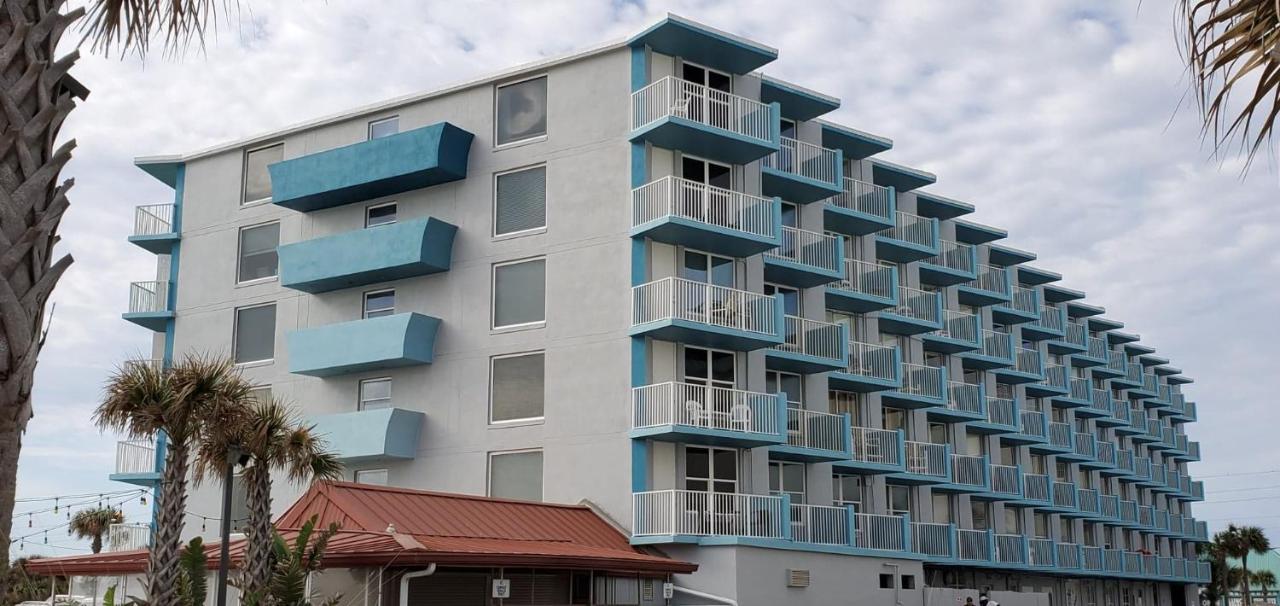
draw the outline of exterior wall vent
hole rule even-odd
[[[787,569],[787,587],[792,588],[807,588],[810,584],[810,571],[806,569]]]

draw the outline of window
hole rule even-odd
[[[365,226],[366,228],[395,223],[397,220],[397,205],[395,202],[371,206],[366,209],[365,220]]]
[[[679,277],[697,282],[732,288],[735,284],[735,275],[736,271],[734,259],[690,250],[685,250],[683,257],[683,262],[678,272]]]
[[[366,319],[375,318],[392,315],[395,313],[395,290],[384,290],[365,293],[364,298],[362,317]]]
[[[544,76],[498,87],[496,92],[495,141],[500,146],[547,135],[547,78]]]
[[[882,589],[894,589],[894,575],[889,573],[881,573],[879,576],[879,587]]]
[[[358,410],[378,410],[392,407],[392,379],[388,377],[362,380],[359,384],[359,393]]]
[[[778,461],[769,461],[769,470],[770,493],[777,496],[789,495],[793,504],[801,504],[805,503],[805,480],[806,470],[804,464]]]
[[[1022,534],[1022,523],[1021,510],[1013,507],[1004,507],[1004,532],[1008,534]]]
[[[541,501],[543,497],[542,475],[543,471],[543,454],[541,450],[517,452],[491,453],[489,461],[489,496],[493,497],[535,501]]]
[[[272,395],[272,391],[270,386],[259,386],[250,390],[248,395],[250,400],[255,403],[263,403],[271,401]]]
[[[495,175],[494,236],[502,236],[546,228],[546,166],[538,166]]]
[[[976,530],[990,530],[989,505],[985,502],[974,499],[970,501],[971,507],[972,528]]]
[[[953,523],[953,513],[951,496],[947,494],[938,492],[931,492],[931,499],[933,518],[933,523],[946,524]]]
[[[838,506],[844,506],[853,505],[856,511],[861,511],[863,496],[863,479],[860,475],[834,474],[833,479],[833,505]]]
[[[368,469],[366,470],[356,470],[354,473],[354,479],[355,483],[382,486],[388,485],[388,469]]]
[[[245,152],[243,171],[242,204],[249,204],[269,200],[272,194],[271,181],[268,166],[283,159],[283,143]]]
[[[836,414],[849,414],[854,425],[858,426],[862,421],[861,409],[862,411],[861,397],[860,393],[835,390],[829,390],[829,395],[828,399],[830,412]]]
[[[544,413],[544,395],[545,357],[542,352],[493,357],[491,361],[491,381],[490,398],[491,422],[502,422],[543,418]]]
[[[685,447],[685,490],[732,494],[737,492],[738,464],[736,450],[720,448],[696,447]]]
[[[915,575],[901,575],[900,580],[900,588],[906,590],[911,590],[915,589]]]
[[[781,293],[783,297],[783,306],[785,315],[796,316],[800,316],[800,293],[798,289],[772,284],[765,283],[763,291],[765,295],[774,296]],[[795,342],[796,335],[787,335],[789,344]]]
[[[275,277],[278,272],[277,246],[279,245],[279,223],[270,223],[241,229],[239,233],[239,249],[237,281],[241,283],[256,280]]]
[[[906,430],[907,418],[903,410],[894,408],[882,407],[882,428],[889,430]]]
[[[396,134],[399,132],[398,116],[393,116],[387,118],[371,121],[368,126],[368,139],[372,140]]]
[[[902,485],[896,485],[890,484],[886,486],[886,501],[888,510],[890,515],[909,515],[911,512],[911,492],[910,487]]]
[[[234,362],[238,364],[272,360],[274,356],[276,308],[274,304],[239,309],[235,311],[233,340]]]
[[[784,394],[784,398],[789,408],[800,409],[804,408],[802,387],[803,379],[801,375],[777,371],[766,371],[766,393],[779,394]]]
[[[545,259],[536,259],[493,266],[493,328],[502,328],[538,324],[545,321]]]

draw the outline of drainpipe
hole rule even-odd
[[[736,600],[699,591],[679,586],[673,585],[673,591],[699,598],[710,600],[730,606],[739,606]],[[408,606],[402,603],[401,606]]]
[[[437,564],[433,563],[426,568],[421,570],[406,573],[401,576],[399,588],[399,606],[408,606],[408,589],[409,581],[413,579],[432,575],[436,572]]]
[[[896,606],[901,606],[902,602],[900,598],[900,573],[900,565],[893,563],[883,563],[883,566],[891,568],[894,570],[894,598]]]

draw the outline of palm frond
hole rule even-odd
[[[107,54],[118,49],[122,55],[132,51],[142,57],[148,53],[153,38],[160,38],[166,51],[172,54],[182,54],[193,42],[203,49],[206,32],[216,31],[218,17],[223,16],[229,19],[238,3],[233,0],[174,0],[161,1],[143,0],[93,0],[82,28],[85,40],[90,41],[92,50]]]

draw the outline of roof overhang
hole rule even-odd
[[[932,193],[922,192],[916,192],[917,206],[917,214],[942,220],[952,219],[975,211],[975,207],[971,204]]]
[[[1000,244],[991,244],[989,247],[989,254],[988,256],[990,263],[1003,266],[1011,266],[1030,262],[1036,260],[1036,255],[1031,252]]]
[[[972,244],[983,244],[1006,238],[1008,234],[1006,230],[968,221],[958,219],[953,222],[957,241]]]
[[[1078,301],[1068,303],[1067,308],[1067,312],[1070,317],[1079,318],[1102,315],[1106,310],[1102,307]],[[1083,296],[1084,293],[1080,291],[1074,291],[1079,293]]]
[[[822,145],[828,148],[841,150],[846,159],[862,159],[892,149],[894,143],[890,139],[826,121],[818,120],[822,127]]]
[[[1062,276],[1055,272],[1050,271],[1023,265],[1016,266],[1017,276],[1017,281],[1023,284],[1036,285],[1041,285],[1046,284],[1060,280]]]
[[[647,46],[662,54],[680,57],[702,65],[736,74],[747,74],[775,60],[778,55],[778,50],[673,14],[665,18],[629,39],[626,44],[633,47]]]
[[[1076,301],[1085,297],[1085,293],[1081,291],[1054,284],[1045,284],[1043,291],[1045,301],[1049,303],[1061,303],[1071,301]]]
[[[840,107],[840,99],[765,75],[761,75],[761,83],[760,100],[765,103],[780,103],[781,115],[785,118],[801,121],[813,120]]]
[[[900,192],[910,191],[936,182],[936,176],[932,173],[879,159],[875,158],[870,160],[872,170],[873,182],[877,185],[888,187],[893,187]]]
[[[135,159],[135,165],[148,174],[172,188],[176,188],[178,169],[183,163],[180,156],[168,155],[170,156],[160,156],[140,157]]]

